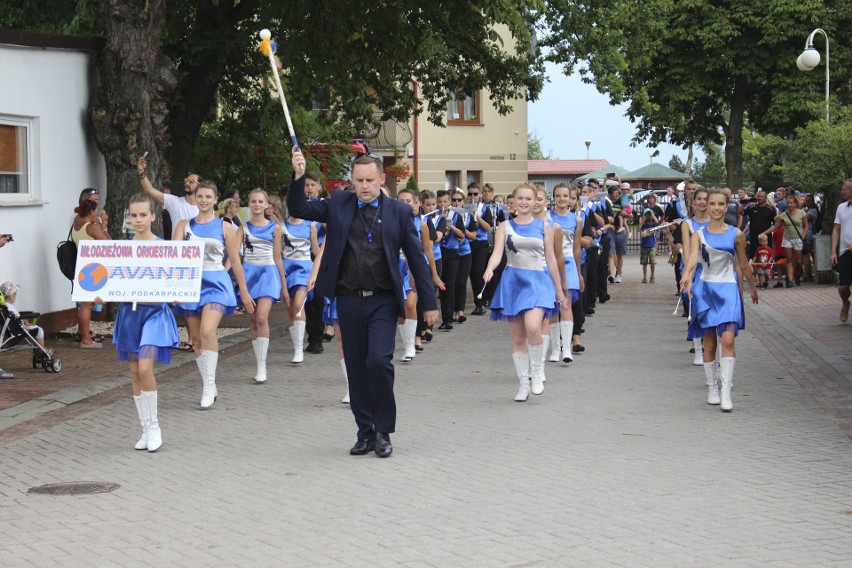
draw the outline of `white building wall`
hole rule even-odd
[[[101,203],[105,203],[106,175],[104,161],[96,146],[91,130],[87,109],[92,91],[96,84],[95,52],[0,45],[0,115],[16,115],[37,118],[39,144],[35,151],[37,162],[36,182],[41,186],[35,192],[41,196],[41,202],[24,205],[11,205],[0,196],[0,233],[12,233],[15,241],[0,249],[0,281],[12,280],[24,286],[15,307],[24,310],[35,310],[45,313],[72,308],[70,283],[59,271],[55,253],[57,244],[67,237],[80,191],[87,186],[101,189]]]

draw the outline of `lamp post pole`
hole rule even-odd
[[[829,125],[830,113],[829,114],[830,84],[830,58],[829,39],[827,34],[822,28],[818,28],[811,32],[806,41],[804,50],[797,59],[797,66],[802,71],[812,71],[820,62],[820,55],[814,46],[814,39],[816,34],[820,33],[825,37],[826,43],[826,73],[825,90],[826,112],[826,119],[827,125]]]

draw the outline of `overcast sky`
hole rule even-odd
[[[560,65],[548,64],[547,71],[550,82],[545,85],[539,100],[528,105],[528,129],[542,139],[542,150],[546,153],[550,150],[554,159],[586,159],[585,140],[591,140],[589,157],[606,159],[611,163],[632,171],[650,163],[649,148],[643,145],[631,147],[631,140],[635,133],[635,127],[626,115],[626,105],[611,106],[607,95],[599,93],[594,86],[582,82],[578,73],[567,77],[562,74]],[[677,154],[685,163],[688,151],[675,146],[666,144],[658,147],[662,153],[653,161],[667,165],[673,154]]]

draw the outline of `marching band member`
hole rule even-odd
[[[224,228],[222,219],[214,216],[214,209],[217,199],[217,187],[211,180],[201,180],[195,194],[199,214],[195,218],[181,221],[175,229],[175,239],[204,241],[204,261],[202,274],[201,297],[199,303],[184,303],[175,312],[185,317],[191,338],[201,338],[200,342],[196,341],[193,346],[203,383],[200,405],[204,410],[210,408],[216,400],[218,393],[215,382],[216,369],[219,357],[217,330],[222,316],[233,313],[237,303],[232,282],[223,264],[226,251],[239,287],[240,297],[248,313],[253,313],[255,304],[248,291],[240,259],[238,234],[231,229]]]
[[[521,386],[514,400],[527,401],[530,391],[537,396],[544,391],[543,341],[541,331],[542,321],[557,312],[556,300],[565,302],[553,248],[553,232],[548,224],[533,217],[533,207],[536,197],[535,186],[525,183],[518,186],[514,192],[517,218],[500,223],[495,239],[495,246],[484,275],[484,281],[489,283],[506,250],[508,261],[491,303],[491,319],[511,322],[513,345],[513,359]],[[544,270],[545,261],[549,274]]]
[[[681,285],[692,300],[692,317],[703,333],[704,347],[704,367],[708,390],[707,404],[720,404],[722,412],[732,411],[731,391],[735,360],[735,339],[740,329],[744,329],[744,307],[742,298],[745,277],[749,278],[752,302],[758,304],[758,292],[745,252],[745,241],[742,233],[739,229],[724,222],[729,200],[727,194],[718,190],[710,190],[708,204],[711,221],[692,235]],[[716,376],[717,338],[721,338],[720,377]],[[703,266],[701,273],[696,278],[696,270],[699,263]]]
[[[681,236],[681,241],[683,245],[683,251],[684,267],[691,250],[691,239],[694,232],[706,226],[710,221],[710,217],[707,213],[707,203],[708,191],[703,188],[695,190],[692,194],[692,203],[693,217],[687,219],[680,224]],[[703,363],[702,331],[696,326],[694,319],[690,319],[688,329],[688,339],[693,341],[694,355],[693,364],[700,367]],[[700,278],[701,265],[697,266],[695,278]]]
[[[573,361],[572,345],[575,314],[581,317],[583,311],[580,293],[583,288],[583,279],[580,273],[581,242],[583,222],[578,213],[579,197],[577,188],[572,188],[565,184],[559,184],[553,189],[554,209],[548,213],[548,220],[552,225],[557,224],[562,228],[562,243],[561,252],[563,257],[565,278],[563,290],[566,296],[571,302],[571,306],[561,305],[559,316],[551,318],[550,324],[552,351],[549,361],[568,363]]]
[[[288,306],[288,313],[290,325],[288,329],[294,348],[294,354],[291,362],[295,364],[303,362],[304,358],[304,336],[306,324],[306,312],[303,307],[308,297],[307,283],[313,267],[313,259],[319,252],[317,232],[317,224],[290,216],[284,221],[282,237],[283,242],[284,270],[290,296],[290,302]]]
[[[136,450],[158,451],[162,444],[162,435],[158,420],[158,390],[153,368],[154,362],[169,364],[171,360],[171,349],[179,347],[179,338],[176,321],[168,303],[138,303],[122,302],[119,306],[115,321],[113,337],[118,359],[127,361],[131,372],[131,385],[134,402],[144,432],[134,446]],[[153,200],[142,193],[131,196],[128,207],[130,220],[134,228],[134,241],[163,240],[151,231],[151,225],[155,218]]]
[[[244,247],[244,261],[243,266],[246,283],[249,293],[256,303],[255,313],[249,314],[252,344],[256,358],[257,368],[255,379],[257,383],[267,382],[266,362],[270,337],[268,317],[273,304],[282,299],[289,307],[290,300],[287,288],[282,259],[282,225],[266,219],[265,212],[269,205],[267,192],[262,189],[255,189],[249,195],[249,208],[251,212],[251,220],[243,224],[238,231],[238,236]]]

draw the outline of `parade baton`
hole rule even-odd
[[[258,33],[262,41],[259,47],[260,51],[268,57],[271,68],[274,81],[284,114],[293,148],[299,150],[299,145],[294,130],[290,114],[284,94],[274,56],[274,49],[275,45],[271,42],[271,33],[269,29],[263,29]]]
[[[477,299],[481,300],[483,296],[484,291],[487,286],[487,282],[484,286],[483,284],[482,290],[477,294],[476,299]]]
[[[672,315],[675,316],[679,315],[678,314],[678,310],[682,301],[682,293],[677,294],[679,295],[678,301]]]
[[[296,315],[297,317],[301,317],[303,310],[307,302],[307,294],[299,310]]]

